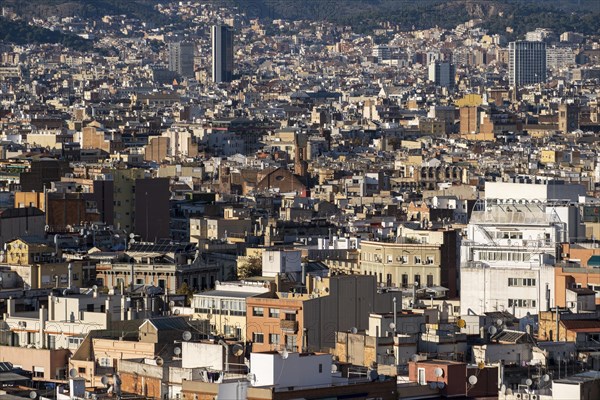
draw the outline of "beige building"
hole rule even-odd
[[[8,346],[0,345],[0,362],[10,362],[14,368],[21,368],[25,371],[31,372],[33,381],[40,381],[61,380],[66,382],[67,376],[67,365],[69,357],[71,353],[68,349],[44,349]]]
[[[434,231],[413,231],[408,239],[404,239],[405,243],[396,243],[361,241],[359,265],[363,274],[375,276],[378,283],[390,287],[408,288],[413,286],[417,288],[440,286],[448,289],[447,295],[451,298],[457,296],[457,267],[458,263],[457,242],[457,232],[452,230]]]
[[[194,319],[200,319],[209,321],[211,333],[241,340],[245,340],[247,320],[246,319],[246,299],[253,296],[271,291],[271,284],[267,282],[255,281],[242,281],[240,282],[224,282],[216,285],[215,290],[208,291],[193,295],[192,305],[194,312]]]

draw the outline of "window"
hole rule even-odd
[[[296,314],[294,313],[287,313],[286,311],[285,316],[285,320],[290,321],[296,321]]]
[[[416,264],[420,264],[421,262],[421,257],[419,256],[414,256],[414,263]]]
[[[253,335],[253,342],[258,343],[263,343],[264,341],[264,334],[262,333],[258,333],[254,332]]]
[[[253,307],[253,316],[258,316],[260,317],[264,316],[264,309],[261,307]]]
[[[82,343],[83,339],[81,338],[73,337],[69,337],[68,339],[68,343],[69,347],[77,347]]]
[[[42,367],[33,366],[33,377],[38,378],[43,378],[44,376],[44,368]]]
[[[273,345],[279,345],[280,343],[280,335],[278,334],[269,334],[269,343]]]
[[[319,373],[322,373],[323,371],[323,365],[321,364],[320,363],[318,367]]]
[[[107,357],[102,357],[98,359],[98,362],[101,367],[111,367],[113,366],[112,359]]]
[[[428,276],[427,274],[427,286],[430,287],[434,285],[433,279],[433,275],[429,274]]]
[[[420,275],[418,274],[417,273],[414,277],[414,282],[415,286],[420,287]]]
[[[425,385],[427,384],[425,376],[425,369],[423,368],[418,368],[418,384],[421,385]]]
[[[286,338],[286,349],[289,351],[297,351],[297,336],[295,335],[287,335]]]
[[[519,286],[532,287],[536,286],[536,279],[532,278],[508,278],[508,286]]]
[[[78,369],[78,373],[83,374],[87,373],[86,372],[86,368],[84,367],[79,367]]]
[[[279,309],[275,308],[270,308],[269,311],[269,317],[274,318],[279,318],[280,314],[280,313]]]
[[[522,299],[508,299],[508,307],[511,308],[513,307],[518,308],[535,308],[537,304],[536,300]]]
[[[402,274],[402,286],[405,287],[408,285],[408,274]]]

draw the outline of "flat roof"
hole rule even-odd
[[[205,297],[218,297],[239,298],[246,298],[264,293],[253,291],[238,291],[216,290],[207,291],[193,295],[200,297],[200,296]]]

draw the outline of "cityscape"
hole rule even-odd
[[[0,0],[0,400],[36,399],[325,400],[339,399],[406,400],[415,399],[600,400],[600,2],[583,0],[423,0],[305,0],[163,0]]]

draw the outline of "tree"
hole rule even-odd
[[[194,292],[188,285],[187,282],[183,282],[183,284],[176,290],[176,294],[185,295],[186,297],[186,306],[190,306],[191,302]]]
[[[238,265],[237,271],[238,279],[246,279],[250,277],[262,275],[262,258],[254,256],[248,256],[245,260],[241,261]]]

